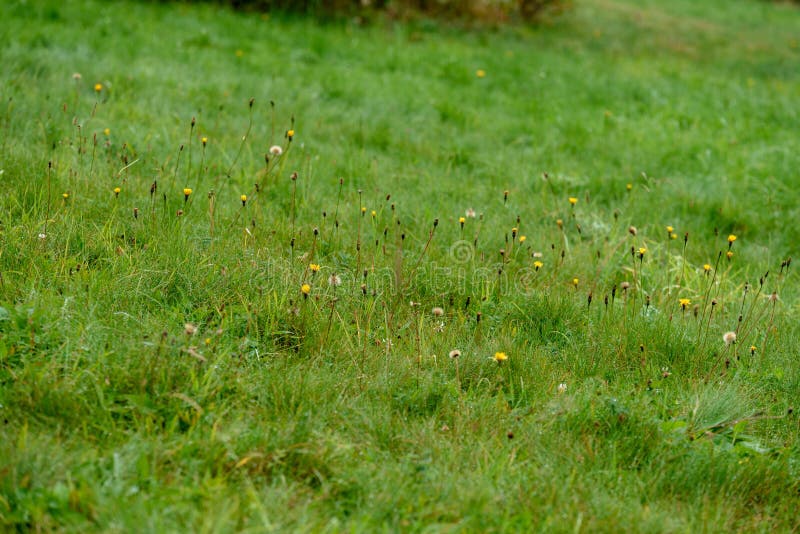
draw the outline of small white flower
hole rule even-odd
[[[283,152],[283,150],[280,146],[276,145],[270,147],[269,151],[271,155],[276,156],[281,156]]]
[[[443,308],[439,307],[434,307],[432,310],[432,314],[437,317],[441,317],[444,313],[444,312]]]
[[[736,343],[737,336],[735,332],[731,331],[727,332],[723,335],[723,342],[724,340],[726,346]]]
[[[567,388],[567,384],[565,383],[560,383],[557,387],[557,392],[560,394],[562,394],[566,392]]]
[[[456,359],[460,357],[461,355],[461,351],[457,349],[454,349],[450,351],[449,356],[452,359]]]
[[[342,281],[341,277],[339,275],[333,274],[328,278],[328,283],[332,286],[336,287],[341,285]]]
[[[465,212],[466,217],[470,218],[474,218],[476,217],[476,213],[474,209],[472,208],[468,208]]]
[[[445,323],[442,321],[441,321],[433,327],[433,329],[435,332],[440,333],[444,331],[445,327]]]
[[[48,236],[44,233],[39,233],[38,236],[39,239],[42,240],[46,239],[47,237]]]

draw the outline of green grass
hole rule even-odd
[[[0,376],[0,524],[5,530],[126,531],[796,531],[800,471],[797,276],[785,263],[797,251],[800,153],[800,12],[791,6],[745,0],[579,0],[573,10],[541,27],[468,30],[427,22],[359,25],[232,13],[217,6],[79,1],[0,4],[0,95]],[[264,156],[273,144],[285,151],[265,164]],[[738,343],[725,346],[724,332],[737,331]]]

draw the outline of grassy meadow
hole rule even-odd
[[[798,531],[800,492],[800,343],[798,279],[792,262],[800,237],[800,12],[788,4],[743,0],[575,0],[573,9],[538,26],[470,27],[427,21],[357,23],[238,12],[208,4],[84,0],[69,2],[12,0],[0,3],[0,385],[0,531],[204,532],[481,532],[486,531],[645,532]]]

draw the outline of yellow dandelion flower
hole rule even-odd
[[[476,72],[476,76],[479,78],[483,78],[487,75],[486,74],[485,70],[481,69],[478,69]]]
[[[577,278],[573,278],[572,281],[572,285],[576,288],[578,287],[579,283],[579,279]]]
[[[680,307],[684,310],[691,304],[691,300],[688,298],[680,298],[679,301]]]
[[[459,222],[462,228],[466,221],[466,218],[462,216],[463,217],[459,217]]]
[[[570,204],[574,206],[578,202],[578,198],[574,197],[569,197],[568,201],[569,201]]]
[[[362,206],[361,208],[361,212],[362,216],[366,213],[367,209],[367,208]]]
[[[108,137],[109,135],[110,137],[110,128],[106,128],[103,130],[103,134]]]
[[[729,244],[731,244],[735,241],[737,240],[737,236],[733,234],[732,234],[728,236],[727,240]]]
[[[207,137],[202,137],[201,140],[202,145],[205,147],[207,145],[208,139]]]
[[[240,197],[240,199],[243,207],[244,206],[245,206],[248,199],[247,195],[243,194]]]
[[[538,261],[534,261],[533,265],[534,265],[535,270],[537,270],[537,271],[543,267],[543,262],[536,260]]]
[[[647,251],[648,250],[644,247],[640,247],[638,251],[640,259],[642,259],[646,253]]]
[[[733,258],[734,254],[733,252],[729,250],[729,251],[726,252],[726,256],[728,260],[731,260]]]
[[[301,293],[305,296],[307,297],[310,293],[311,289],[311,286],[308,284],[302,284],[301,288]]]
[[[519,239],[519,243],[521,244],[525,242],[527,238],[524,235],[520,235]]]
[[[116,197],[117,196],[120,194],[121,190],[121,188],[119,187],[115,187],[113,190],[113,191]]]
[[[64,200],[65,200],[69,198],[69,193],[65,193],[67,192],[63,193],[62,192],[62,196]]]
[[[508,359],[508,355],[504,352],[496,352],[493,357],[494,361],[498,363],[500,363],[507,360]]]
[[[712,270],[712,266],[711,265],[706,263],[706,264],[703,265],[703,269],[706,274],[707,274]]]
[[[371,211],[371,216],[372,218],[376,218],[377,214],[378,213],[374,210]]]
[[[287,138],[291,140],[294,136],[295,135],[295,131],[293,129],[289,129],[286,134]]]
[[[103,85],[100,83],[96,83],[94,87],[95,92],[100,93],[103,89]]]
[[[627,183],[626,185],[626,189],[627,191],[631,191],[633,186],[631,183]]]
[[[318,272],[320,270],[320,266],[319,264],[311,263],[309,266],[309,270],[314,273]]]
[[[666,226],[666,230],[668,234],[672,234],[674,232],[674,228],[671,226]]]
[[[678,235],[676,233],[672,233],[671,235],[670,233],[670,239],[674,240],[677,239]]]
[[[190,188],[185,188],[184,187],[183,192],[185,198],[185,202],[189,197],[193,192],[194,191]]]

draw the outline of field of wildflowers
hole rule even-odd
[[[546,26],[464,29],[428,21],[358,23],[236,13],[219,6],[96,1],[28,3],[14,0],[0,5],[3,30],[0,126],[0,389],[0,527],[10,531],[666,531],[791,531],[799,529],[800,449],[796,250],[800,153],[800,12],[789,5],[743,1],[584,0]]]

